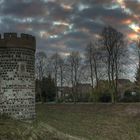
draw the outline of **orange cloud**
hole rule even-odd
[[[132,20],[130,19],[125,19],[127,20],[123,20],[122,23],[123,24],[124,24],[128,25],[132,23]]]
[[[128,38],[132,40],[137,40],[139,36],[138,34],[134,33],[130,33],[129,35],[128,33]]]

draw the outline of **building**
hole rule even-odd
[[[92,92],[92,88],[91,84],[85,83],[81,84],[78,84],[77,87],[78,93],[83,94],[81,95],[85,94],[88,94]]]
[[[62,87],[57,87],[58,91],[58,98],[60,99],[64,99],[69,97],[72,93],[72,87],[66,86]]]
[[[129,90],[133,90],[134,85],[133,82],[132,82],[128,79],[118,79],[117,82],[118,90],[117,88],[118,92],[118,96],[119,98],[123,98],[125,93],[125,91]],[[99,87],[101,91],[105,91],[110,88],[109,85],[109,81],[107,80],[100,80],[99,83]]]
[[[71,101],[73,100],[73,96],[76,96],[74,97],[78,100],[76,101],[82,101],[80,102],[84,101],[88,101],[92,91],[92,86],[90,84],[84,83],[78,83],[77,86],[72,88],[73,87],[64,86],[66,87],[58,87],[58,95],[59,99],[62,99],[66,101]]]
[[[0,113],[3,114],[3,113],[8,115],[17,119],[33,119],[35,116],[35,70],[34,66],[35,64],[35,58],[36,42],[35,37],[25,34],[21,34],[19,38],[16,33],[4,33],[3,38],[0,34]]]
[[[118,79],[118,87],[119,97],[122,98],[124,97],[124,93],[128,90],[132,90],[133,92],[134,83],[132,82],[128,79]]]

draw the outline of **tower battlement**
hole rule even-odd
[[[27,34],[21,33],[19,37],[17,33],[5,33],[3,34],[4,35],[0,34],[0,48],[2,47],[6,48],[7,46],[8,48],[11,47],[25,48],[29,48],[33,50],[35,50],[36,42],[36,40],[34,36]]]

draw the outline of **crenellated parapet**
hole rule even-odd
[[[4,48],[8,47],[9,49],[9,47],[28,48],[33,50],[37,49],[35,48],[36,44],[36,40],[34,36],[27,34],[21,33],[19,37],[17,34],[18,33],[4,33],[2,36],[0,33],[0,47],[4,47]]]

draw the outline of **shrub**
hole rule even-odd
[[[97,91],[93,94],[95,94],[96,101],[101,102],[111,102],[111,90],[107,88],[108,89],[102,89],[104,90],[101,89]]]
[[[101,94],[99,98],[99,102],[111,102],[111,94],[107,92],[108,93],[105,92]]]
[[[63,103],[64,101],[64,99],[60,98],[57,100],[57,103]]]
[[[138,91],[135,92],[135,94],[131,94],[134,92],[130,91],[126,91],[124,94],[124,96],[121,101],[122,102],[140,102],[140,92]]]
[[[133,93],[129,90],[127,90],[126,92],[125,90],[124,96],[127,97],[131,97],[131,93]]]

